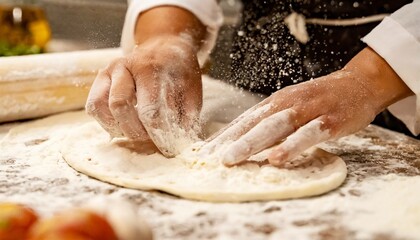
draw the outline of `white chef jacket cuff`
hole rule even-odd
[[[388,110],[395,116],[405,123],[408,128],[413,134],[418,135],[420,132],[420,86],[419,82],[420,74],[420,44],[413,35],[412,35],[396,21],[390,17],[386,17],[383,21],[366,36],[362,40],[382,57],[387,61],[387,62],[400,77],[410,89],[414,92],[415,96],[411,96],[389,106]]]
[[[189,11],[197,17],[207,28],[207,32],[206,39],[197,55],[200,65],[203,65],[215,43],[218,31],[223,22],[223,14],[216,0],[132,0],[128,8],[125,19],[121,40],[121,46],[125,54],[131,51],[135,45],[134,33],[138,16],[142,12],[158,6],[175,6],[183,8]]]

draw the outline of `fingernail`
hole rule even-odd
[[[223,164],[228,165],[235,165],[233,164],[237,163],[237,154],[235,150],[230,147],[223,153],[223,161],[222,159]]]
[[[227,148],[223,153],[223,159],[224,159],[223,163],[226,165],[233,165],[238,164],[245,160],[249,158],[251,154],[251,148],[248,144],[239,140],[230,144]]]

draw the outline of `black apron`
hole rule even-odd
[[[232,50],[230,55],[232,63],[229,81],[239,87],[252,91],[268,95],[284,87],[325,75],[342,68],[348,61],[366,46],[360,39],[369,33],[380,22],[349,26],[330,26],[309,24],[305,25],[310,40],[304,44],[295,39],[284,22],[285,17],[294,12],[304,15],[307,19],[311,18],[324,19],[352,19],[387,13],[392,13],[412,0],[384,0],[378,1],[364,0],[360,1],[336,0],[327,1],[319,0],[243,0],[243,6],[242,21],[234,35]],[[382,115],[375,120],[383,126],[410,134],[403,124],[394,118],[389,113],[385,113],[387,119],[380,119]]]

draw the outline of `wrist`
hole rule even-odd
[[[185,9],[173,6],[162,6],[160,7],[156,7],[144,12],[138,17],[135,32],[135,39],[136,45],[140,45],[146,42],[157,40],[161,41],[167,38],[170,40],[178,40],[182,43],[190,44],[196,53],[198,52],[205,37],[207,32],[206,28],[195,16],[195,15]]]
[[[400,100],[413,94],[411,90],[406,85],[404,82],[384,59],[373,50],[371,48],[367,47],[359,53],[344,67],[343,71],[348,71],[355,76],[354,80],[356,80],[354,84],[358,84],[364,87],[368,91],[369,102],[371,103],[378,113],[385,109],[388,106]]]
[[[149,38],[144,38],[141,42],[136,44],[136,48],[134,49],[146,47],[147,48],[159,48],[165,46],[179,46],[183,49],[187,49],[196,55],[199,50],[199,49],[194,43],[192,39],[188,36],[181,34],[182,35],[162,34],[158,34],[160,35],[152,36],[147,37]]]

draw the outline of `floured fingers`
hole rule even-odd
[[[286,137],[293,132],[295,128],[292,122],[293,118],[297,113],[292,109],[287,109],[276,113],[264,119],[243,135],[238,139],[229,145],[223,153],[222,157],[224,165],[232,166],[246,160],[251,156],[274,145]]]
[[[212,153],[216,151],[221,144],[225,144],[228,142],[237,140],[239,137],[247,132],[267,116],[271,115],[272,106],[269,102],[264,104],[258,104],[246,111],[225,128],[221,130],[213,137],[207,140],[207,142],[200,150],[200,154],[204,155]]]
[[[89,94],[85,107],[88,114],[97,120],[97,122],[113,137],[121,137],[124,135],[120,129],[109,108],[109,93],[111,85],[111,79],[108,74],[107,70],[101,70],[98,74],[94,81]]]
[[[319,143],[323,142],[332,138],[331,132],[325,123],[328,117],[324,116],[318,117],[316,115],[312,116],[307,114],[303,115],[292,108],[290,108],[273,113],[270,111],[263,112],[258,108],[240,118],[241,119],[228,128],[214,139],[205,145],[200,151],[207,154],[214,148],[218,146],[229,144],[218,153],[224,164],[230,166],[239,164],[247,160],[252,156],[259,153],[264,150],[273,147],[268,156],[270,164],[280,167],[287,167],[289,163],[307,149]],[[259,121],[255,121],[257,115],[260,117]],[[278,146],[272,147],[277,144],[283,140]]]
[[[112,84],[110,89],[109,100],[109,108],[111,113],[118,125],[124,136],[130,139],[141,141],[147,141],[149,138],[145,129],[140,121],[135,107],[137,102],[136,98],[134,81],[130,72],[123,64],[118,64],[114,69],[111,74]]]
[[[298,156],[307,149],[318,144],[331,139],[332,136],[329,129],[325,127],[326,116],[321,116],[309,122],[301,127],[278,146],[274,148],[268,157],[270,164],[280,167],[287,165],[289,161],[291,161]]]
[[[140,119],[149,136],[158,148],[162,154],[168,157],[173,157],[176,153],[174,139],[171,135],[174,131],[173,125],[179,125],[178,113],[170,107],[177,105],[171,102],[172,97],[175,93],[173,87],[172,89],[171,84],[160,80],[156,74],[150,74],[153,78],[149,78],[148,81],[137,80],[137,112]]]
[[[133,140],[140,141],[147,141],[149,138],[143,126],[138,117],[135,107],[136,103],[135,86],[134,81],[130,72],[126,67],[123,59],[117,59],[105,69],[99,72],[94,82],[90,91],[86,106],[87,113],[95,118],[106,131],[113,137],[126,137]]]

